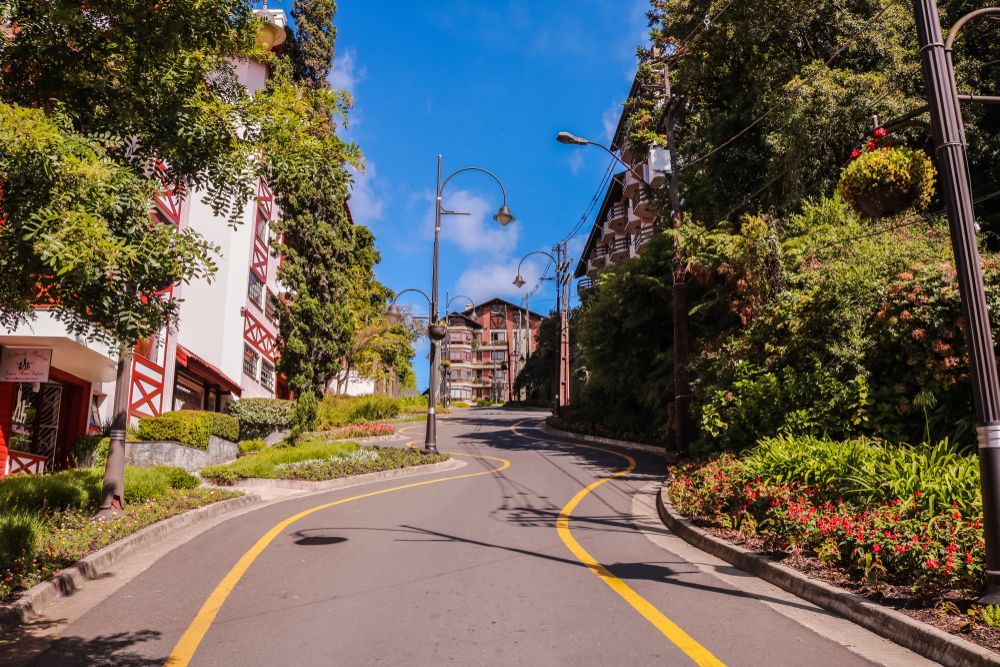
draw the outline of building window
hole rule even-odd
[[[260,378],[260,384],[273,391],[275,375],[275,369],[273,364],[267,360],[262,360]]]
[[[256,380],[258,376],[258,370],[259,354],[249,345],[245,343],[244,347],[243,368],[243,372]]]
[[[507,331],[492,331],[491,334],[491,339],[494,344],[501,343],[505,343],[507,340]]]
[[[506,360],[506,352],[504,351],[496,350],[491,352],[491,358],[493,363],[500,363]]]
[[[264,284],[254,271],[250,270],[249,275],[248,296],[251,302],[259,307],[263,307],[262,303],[264,288]]]

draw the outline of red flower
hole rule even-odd
[[[875,554],[876,553],[877,554],[882,552],[882,547],[878,544],[874,544],[872,548]]]
[[[867,144],[868,149],[871,150],[875,150],[877,146],[877,142],[875,141],[869,141]]]
[[[882,137],[886,136],[887,132],[886,128],[880,127],[874,130],[874,135],[877,137]]]
[[[857,149],[856,149],[852,151],[851,156],[852,159],[855,159],[861,156],[861,151]]]

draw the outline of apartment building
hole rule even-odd
[[[182,193],[165,185],[150,204],[150,216],[161,223],[195,230],[220,248],[215,279],[171,288],[166,294],[182,300],[178,318],[146,340],[138,341],[134,349],[129,392],[129,414],[134,418],[182,409],[222,410],[235,397],[272,397],[283,391],[275,371],[280,287],[277,280],[278,259],[273,252],[273,224],[280,214],[266,182],[256,183],[256,196],[244,206],[241,224],[235,228],[211,212],[198,191]],[[38,472],[70,464],[73,445],[81,434],[98,431],[111,415],[117,354],[106,347],[72,334],[42,305],[37,306],[35,319],[13,330],[0,330],[0,477],[17,472]],[[266,64],[244,60],[236,64],[240,81],[251,93],[263,88],[269,75]],[[285,14],[279,10],[258,10],[258,14],[278,30],[270,30],[268,46],[279,47],[284,36]]]
[[[482,400],[507,401],[512,399],[514,380],[525,362],[537,347],[538,330],[543,316],[499,298],[495,298],[480,304],[471,306],[464,311],[448,314],[448,332],[442,352],[444,385],[442,395],[449,397],[451,401],[477,401]]]
[[[638,154],[628,143],[628,113],[622,113],[611,144],[612,150],[619,152],[623,162],[634,166],[631,170],[625,169],[613,175],[606,190],[573,277],[580,279],[578,286],[579,290],[585,290],[593,284],[593,278],[604,269],[630,260],[641,255],[658,225],[656,209],[644,182],[656,189],[665,183],[665,151],[661,149],[650,151],[651,154]],[[636,79],[629,94],[629,100],[639,93]]]

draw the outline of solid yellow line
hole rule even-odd
[[[629,455],[604,448],[573,443],[572,446],[599,451],[621,457],[627,460],[629,466],[587,486],[575,495],[561,510],[556,522],[557,533],[567,547],[579,561],[628,603],[668,639],[692,659],[696,664],[704,666],[724,667],[724,663],[719,660],[676,624],[622,580],[613,574],[580,545],[570,531],[570,519],[573,512],[583,499],[601,485],[613,479],[631,473],[636,467],[636,460]],[[515,427],[510,427],[516,434],[527,437],[517,431]]]
[[[370,492],[315,506],[292,516],[278,523],[257,541],[239,560],[220,582],[208,597],[196,616],[175,646],[165,664],[172,667],[179,667],[188,665],[226,600],[232,592],[237,584],[256,559],[273,540],[292,524],[305,517],[319,511],[350,502],[393,492],[450,481],[498,473],[511,465],[510,461],[495,457],[479,457],[502,463],[500,467],[485,471],[428,480]]]

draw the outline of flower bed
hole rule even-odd
[[[364,423],[360,424],[352,425],[337,428],[319,433],[315,435],[332,440],[359,438],[384,437],[395,434],[395,428],[391,424],[383,423]]]
[[[961,472],[973,457],[956,454],[950,460],[946,446],[896,449],[868,441],[829,443],[814,440],[769,439],[740,459],[728,454],[703,462],[672,467],[666,493],[675,509],[709,527],[720,536],[764,552],[792,566],[880,601],[889,603],[948,630],[974,631],[977,642],[995,649],[1000,646],[1000,632],[986,621],[993,609],[977,607],[974,602],[985,581],[981,506],[969,500],[967,489],[979,479],[966,479]],[[918,479],[922,473],[930,486],[929,475],[952,475],[964,481],[928,491],[917,488],[904,494],[887,492],[905,479]],[[938,468],[925,461],[894,477],[890,470],[902,457],[920,457],[943,462]],[[881,458],[887,468],[859,476],[858,472]],[[874,473],[878,490],[863,491]],[[834,460],[842,462],[839,473],[827,464]]]
[[[238,496],[238,492],[197,488],[197,479],[176,468],[159,467],[146,469],[126,468],[125,517],[97,523],[92,518],[100,499],[102,476],[101,470],[78,469],[52,475],[34,476],[16,476],[0,481],[0,602],[7,603],[17,598],[21,593],[88,555],[153,523],[211,503]]]
[[[449,459],[447,455],[426,455],[417,450],[382,447],[359,447],[356,443],[309,438],[294,446],[270,448],[261,452],[245,456],[230,464],[207,467],[201,471],[201,476],[220,484],[234,484],[243,479],[261,478],[268,479],[292,479],[318,481],[439,462]]]

